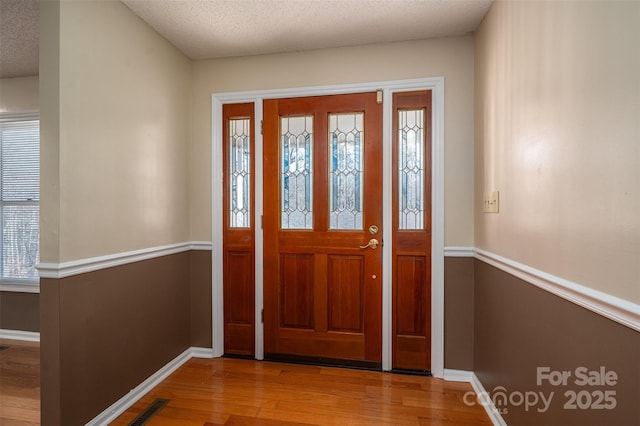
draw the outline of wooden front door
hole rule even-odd
[[[264,101],[264,248],[264,346],[266,359],[288,359],[381,368],[382,256],[382,105],[376,102],[376,93],[361,94],[270,100]]]

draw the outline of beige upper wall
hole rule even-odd
[[[473,38],[460,37],[301,52],[195,62],[193,70],[193,132],[191,162],[192,211],[191,220],[191,239],[211,241],[211,95],[215,93],[317,86],[445,76],[445,244],[451,246],[472,246],[473,239]]]
[[[40,23],[39,63],[40,73],[39,77],[40,119],[40,261],[57,263],[60,258],[60,240],[59,236],[60,222],[60,163],[59,159],[60,145],[60,1],[44,1],[39,3]]]
[[[476,246],[563,278],[635,302],[640,302],[640,127],[640,2],[507,2],[497,1],[491,8],[476,36],[476,80],[475,242]],[[482,194],[484,190],[500,190],[500,214],[482,214]]]
[[[49,32],[40,37],[59,35],[59,168],[43,166],[44,180],[59,181],[59,234],[48,228],[47,219],[56,216],[54,203],[42,206],[42,262],[62,262],[187,241],[189,237],[189,198],[188,177],[191,62],[169,43],[144,23],[119,1],[64,1],[59,4],[59,22],[41,22],[41,28]],[[41,80],[45,73],[55,74],[55,70],[40,69]],[[43,157],[44,162],[55,161],[55,156]]]
[[[15,112],[35,111],[39,110],[39,104],[38,89],[39,81],[37,76],[33,77],[13,78],[0,79],[0,113]]]

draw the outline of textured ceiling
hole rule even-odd
[[[476,29],[493,0],[193,0],[189,1],[163,0],[156,1],[142,0],[122,0],[128,7],[190,58],[197,59],[252,55],[278,52],[293,51],[449,36],[466,34]]]
[[[0,0],[0,78],[38,75],[39,37],[39,12],[38,0]]]
[[[475,30],[491,4],[491,0],[122,0],[130,9],[192,59],[216,58],[356,45],[449,36],[466,34]],[[38,0],[0,0],[0,78],[38,75],[38,53],[39,25]]]

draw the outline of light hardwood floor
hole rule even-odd
[[[300,425],[492,425],[481,405],[467,406],[463,400],[465,393],[473,390],[469,384],[449,382],[433,378],[356,370],[222,358],[218,359],[192,359],[180,368],[114,421],[111,425],[127,425],[157,398],[170,399],[169,403],[148,421],[147,425],[178,425],[182,426],[245,425],[285,426]],[[0,422],[3,426],[39,424],[40,411],[39,394],[39,344],[4,340],[0,340],[0,345],[10,347],[0,352]]]
[[[0,424],[4,426],[23,425],[40,425],[40,380],[39,343],[34,343],[0,339],[0,346],[8,346],[8,348],[0,351]]]

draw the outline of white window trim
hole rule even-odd
[[[396,92],[423,90],[432,90],[433,95],[432,124],[432,244],[431,371],[433,376],[442,378],[444,374],[444,77],[377,82],[369,83],[258,91],[218,93],[212,94],[212,295],[212,338],[214,356],[222,356],[224,348],[223,279],[222,245],[223,216],[221,199],[223,195],[222,174],[222,105],[229,103],[255,102],[255,125],[259,126],[263,118],[262,104],[264,99],[371,92],[379,90],[383,91],[383,216],[383,237],[387,242],[383,248],[383,271],[382,366],[385,371],[391,370],[392,352],[392,323],[391,254],[392,210],[391,206],[392,168],[391,142],[392,138],[391,114],[392,110],[392,94]],[[263,306],[263,261],[262,250],[255,250],[255,318],[260,319]],[[264,359],[263,339],[264,335],[263,324],[256,320],[255,345],[256,359]],[[259,218],[263,213],[262,190],[256,190],[254,217]],[[255,188],[262,188],[262,163],[258,160],[255,165]],[[255,158],[262,158],[262,135],[256,130]],[[263,230],[255,228],[255,248],[263,247]]]
[[[16,278],[0,278],[0,292],[40,293],[40,278],[34,278],[24,279]],[[26,121],[33,120],[40,120],[40,115],[39,111],[26,111],[22,112],[0,113],[0,122]],[[40,205],[39,200],[37,205]]]

